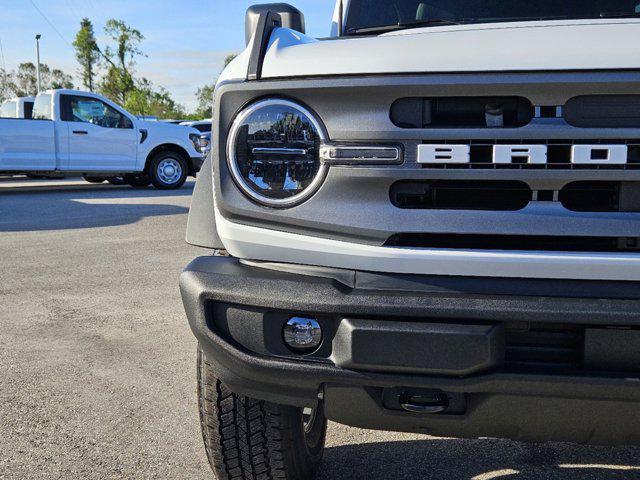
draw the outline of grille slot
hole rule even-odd
[[[580,326],[566,326],[528,325],[522,328],[506,328],[505,369],[514,371],[533,370],[539,371],[544,370],[570,370],[581,369],[583,365],[584,335],[584,328]]]
[[[574,182],[565,186],[559,193],[559,200],[567,210],[579,212],[640,212],[640,182]]]
[[[471,97],[449,97],[403,98],[396,101],[391,105],[390,116],[393,123],[400,128],[414,129],[427,128],[517,128],[529,124],[534,116],[534,107],[528,99],[521,97]]]
[[[518,181],[442,181],[402,181],[394,183],[390,190],[390,200],[396,207],[406,209],[496,210],[507,211],[516,211],[525,208],[532,199],[532,191],[526,183]]]
[[[393,235],[385,242],[384,246],[391,247],[449,249],[484,250],[535,251],[581,252],[635,252],[640,251],[640,237],[603,237],[581,236],[507,235],[459,234],[402,233]]]
[[[583,128],[640,128],[640,95],[588,95],[571,98],[564,107],[564,117],[570,125]]]

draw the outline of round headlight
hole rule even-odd
[[[300,203],[313,195],[322,182],[326,173],[327,166],[319,161],[320,144],[325,143],[326,138],[322,127],[311,112],[294,102],[278,99],[270,99],[257,102],[241,112],[235,120],[231,128],[227,148],[227,157],[230,170],[235,181],[243,192],[252,199],[267,206],[278,207],[289,207]]]

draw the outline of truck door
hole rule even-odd
[[[99,99],[89,96],[62,94],[60,98],[60,113],[62,122],[68,128],[69,150],[68,171],[77,171],[126,172],[135,170],[137,157],[138,137],[132,121],[128,116]]]

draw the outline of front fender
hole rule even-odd
[[[187,243],[197,246],[213,249],[223,249],[224,247],[218,235],[215,220],[215,211],[212,176],[211,153],[206,158],[201,170],[201,172],[198,176],[193,194],[188,218],[186,238]]]

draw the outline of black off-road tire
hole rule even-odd
[[[154,156],[149,165],[148,174],[153,184],[156,188],[166,190],[177,189],[183,186],[187,178],[189,171],[187,160],[178,152],[171,150],[166,150],[158,153]],[[169,161],[175,168],[179,168],[180,173],[173,178],[171,182],[166,181],[168,177],[163,177],[160,172],[161,166]]]
[[[199,346],[198,351],[198,392],[201,427],[208,459],[217,480],[309,480],[314,478],[323,456],[327,422],[320,402],[306,425],[302,409],[258,400],[237,394],[230,390],[216,377],[213,367]]]

